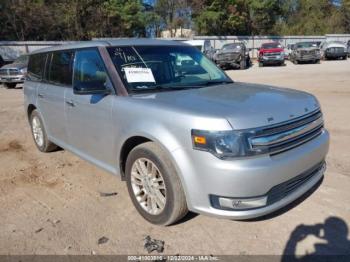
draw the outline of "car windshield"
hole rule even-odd
[[[28,58],[30,58],[26,55],[23,55],[19,57],[14,61],[14,63],[27,64],[28,62]]]
[[[111,47],[107,48],[109,53],[116,68],[129,91],[134,92],[139,92],[151,90],[174,90],[205,87],[210,85],[230,83],[233,81],[227,77],[225,73],[218,68],[195,47],[187,46],[122,46],[120,47]]]
[[[266,43],[262,45],[262,48],[265,49],[271,49],[278,48],[282,48],[281,44],[277,43]]]
[[[239,49],[241,48],[241,44],[237,44],[239,43],[235,44],[228,44],[224,45],[222,49],[224,50],[233,49]]]
[[[315,42],[301,42],[303,43],[298,43],[297,46],[297,48],[305,48],[318,47],[317,43]]]

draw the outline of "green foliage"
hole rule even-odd
[[[322,35],[328,33],[350,33],[350,0],[342,0],[339,6],[334,5],[331,0],[157,0],[153,9],[146,9],[141,0],[57,0],[53,1],[45,0],[0,0],[0,40],[84,40],[101,37],[122,37],[145,36],[151,31],[160,37],[160,31],[166,29],[173,30],[180,27],[185,28],[191,27],[196,30],[198,35],[256,35],[260,34],[269,35]]]

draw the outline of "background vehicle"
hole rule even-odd
[[[215,63],[216,63],[216,59],[217,61],[216,57],[219,50],[220,49],[216,49],[212,48],[212,49],[207,51],[205,54],[207,57]]]
[[[233,219],[245,219],[261,216],[281,208],[303,195],[322,179],[325,168],[324,161],[328,150],[329,136],[323,125],[323,119],[319,104],[315,97],[304,92],[261,85],[234,82],[198,50],[183,43],[144,39],[122,39],[114,41],[92,42],[42,49],[31,54],[28,67],[28,77],[24,89],[25,107],[36,146],[42,152],[52,151],[58,146],[65,148],[126,181],[131,200],[140,214],[147,220],[155,224],[168,225],[182,218],[188,210]]]
[[[342,59],[346,60],[347,58],[347,47],[343,42],[337,41],[328,41],[330,42],[325,42],[321,44],[320,49],[321,47],[321,57],[326,60],[329,59]]]
[[[216,62],[220,67],[224,69],[229,68],[236,68],[245,69],[251,65],[251,61],[250,58],[249,53],[244,43],[240,42],[241,43],[234,43],[226,44],[216,53],[215,58]]]
[[[288,44],[284,49],[284,55],[285,59],[291,60],[290,59],[290,55],[294,47],[294,44]]]
[[[27,71],[28,59],[28,55],[23,55],[18,58],[12,63],[1,67],[0,70],[0,83],[4,83],[6,87],[10,88],[14,88],[17,84],[21,84],[24,82],[26,73]]]
[[[350,57],[350,39],[347,43],[347,47],[348,57]]]
[[[300,62],[308,62],[319,63],[321,58],[320,50],[316,42],[301,42],[296,44],[295,44],[293,49],[290,55],[290,61],[294,63],[294,64],[298,64]]]
[[[202,53],[207,54],[207,52],[211,51],[213,48],[211,44],[210,40],[189,40],[185,41],[182,41],[185,43],[194,46],[199,49]]]
[[[3,59],[1,55],[0,56],[0,69],[4,64],[5,66],[5,61]]]
[[[276,42],[272,42],[268,43],[264,43],[259,49],[258,60],[260,68],[261,67],[267,65],[267,64],[272,65],[281,65],[279,66],[285,65],[285,58],[284,49],[280,43]]]

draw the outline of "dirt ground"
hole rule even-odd
[[[225,220],[199,215],[191,214],[178,224],[166,228],[151,225],[139,216],[128,197],[126,185],[115,177],[78,158],[69,152],[61,151],[45,154],[39,152],[34,145],[26,119],[23,107],[23,89],[0,89],[0,254],[146,254],[142,240],[148,235],[156,239],[165,240],[165,254],[291,254],[322,253],[333,254],[349,252],[350,248],[349,232],[350,216],[350,61],[326,61],[318,65],[297,65],[289,64],[284,67],[270,67],[258,68],[256,65],[246,71],[234,70],[226,72],[236,81],[263,83],[304,90],[315,94],[321,102],[327,127],[331,134],[331,146],[327,161],[328,167],[323,184],[306,199],[298,202],[281,212],[267,218],[243,222]],[[101,197],[100,192],[110,193],[117,192],[117,196]],[[105,244],[97,244],[100,237],[109,238]]]

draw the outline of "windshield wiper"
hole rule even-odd
[[[209,81],[201,83],[202,84],[207,86],[212,85],[228,84],[230,84],[234,83],[233,81],[225,80],[209,80]]]
[[[160,85],[155,85],[153,86],[135,87],[131,89],[132,91],[137,92],[144,92],[161,91],[171,91],[182,90],[190,88],[190,86],[178,86]]]
[[[159,85],[147,86],[135,87],[131,89],[134,92],[143,92],[162,91],[174,91],[190,89],[194,89],[203,88],[211,85],[228,84],[233,83],[233,81],[222,80],[220,81],[211,80],[209,81],[194,84],[180,85]]]

